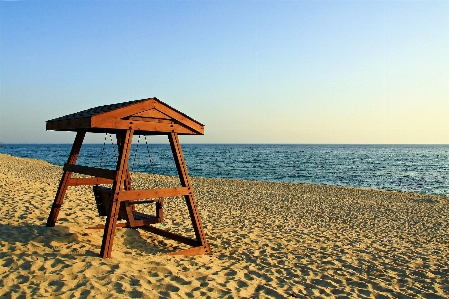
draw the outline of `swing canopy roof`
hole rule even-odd
[[[58,131],[82,131],[104,133],[132,129],[138,134],[154,135],[170,133],[177,133],[181,135],[204,135],[204,125],[156,98],[149,98],[140,100],[100,106],[67,115],[46,121],[46,129]]]

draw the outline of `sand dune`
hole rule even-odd
[[[62,171],[60,167],[36,160],[18,158],[0,154],[0,298],[286,298],[449,298],[449,197],[335,187],[222,179],[193,178],[194,188],[207,237],[213,251],[208,255],[190,257],[162,255],[187,247],[181,244],[143,231],[117,228],[111,259],[100,259],[99,254],[103,230],[86,230],[105,221],[96,214],[91,187],[70,187],[55,228],[44,227],[46,222]],[[188,213],[182,198],[167,199],[166,220],[161,226],[168,230],[194,236],[189,224]],[[133,173],[134,188],[178,186],[176,178]]]

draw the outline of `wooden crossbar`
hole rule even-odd
[[[174,123],[168,123],[170,124],[165,123],[153,122],[142,121],[134,120],[133,123],[133,128],[137,131],[142,131],[160,133],[166,133],[176,131],[182,134],[195,134],[197,131],[181,125]],[[127,129],[129,126],[129,120],[122,120],[114,120],[111,122],[99,123],[94,126],[99,129],[106,128],[113,126],[117,127],[119,129]]]
[[[68,182],[68,186],[90,185],[110,184],[113,184],[113,180],[112,179],[98,178],[71,178]]]
[[[177,187],[173,188],[168,188],[150,189],[140,190],[120,191],[117,198],[121,201],[128,200],[133,200],[149,198],[154,198],[167,197],[187,195],[191,193],[191,189],[188,187]]]
[[[158,201],[152,200],[146,201],[141,199],[157,198],[178,196],[187,195],[191,193],[191,189],[187,187],[177,187],[173,188],[147,189],[135,190],[123,191],[119,191],[118,196],[118,201],[128,201],[129,204],[135,204],[152,203]],[[102,196],[106,198],[111,196],[112,193],[112,189],[100,186],[96,186],[98,187],[94,187],[96,191],[102,194]]]
[[[107,169],[98,168],[85,166],[70,164],[66,163],[68,164],[65,164],[63,170],[65,171],[77,173],[102,178],[111,179],[109,180],[114,180],[116,176],[116,171]]]
[[[130,205],[138,204],[142,204],[153,203],[161,201],[156,199],[156,200],[151,199],[153,200],[142,200],[132,201],[128,201],[129,206]]]

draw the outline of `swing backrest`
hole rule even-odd
[[[93,187],[93,191],[99,216],[107,216],[111,206],[112,198],[112,189],[97,185]],[[127,218],[126,208],[123,201],[120,207],[118,220],[127,220],[128,216]]]

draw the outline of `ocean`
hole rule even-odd
[[[443,195],[449,196],[449,145],[341,145],[275,144],[183,144],[182,147],[190,176],[214,178],[223,178],[330,185]],[[142,143],[133,144],[129,164],[132,171],[170,175],[176,175],[176,170],[169,144],[149,144]],[[57,165],[66,163],[72,144],[0,144],[0,152],[14,156],[41,159]],[[117,148],[111,144],[83,144],[77,164],[95,167],[114,169],[117,157]]]

